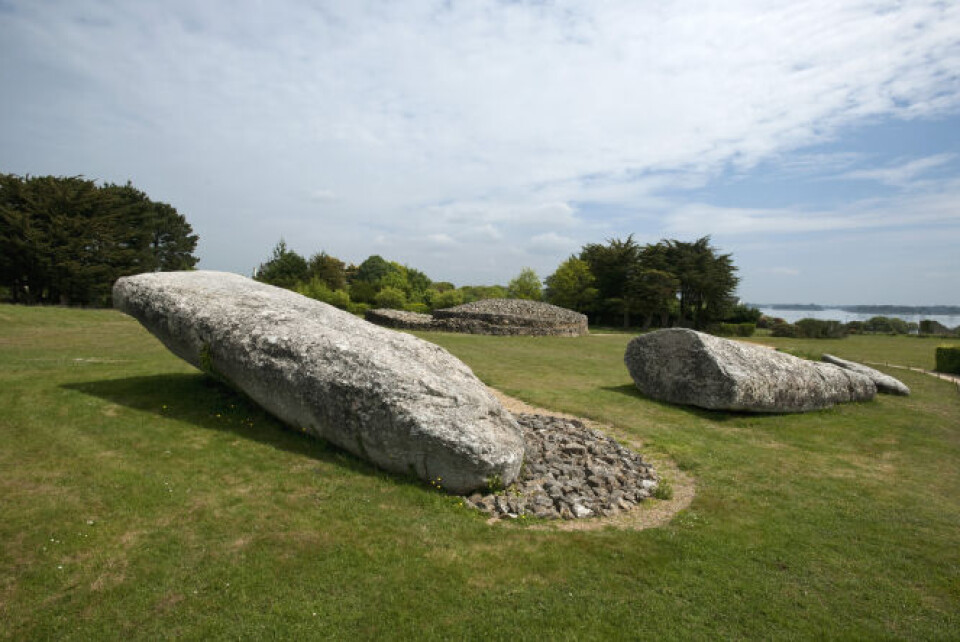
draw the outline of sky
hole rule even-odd
[[[199,268],[251,274],[281,238],[306,258],[321,250],[355,264],[375,253],[459,285],[506,283],[528,265],[544,278],[584,245],[632,235],[642,245],[666,238],[690,241],[705,235],[739,267],[739,296],[755,303],[960,305],[960,4],[952,0],[620,1],[258,1],[0,0],[0,173],[81,176],[105,182],[132,184],[178,209],[199,235]]]

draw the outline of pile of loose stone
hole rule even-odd
[[[643,461],[640,455],[622,446],[612,439],[587,427],[578,420],[531,414],[516,414],[515,418],[523,430],[526,452],[523,468],[515,483],[507,490],[496,493],[473,493],[465,498],[469,505],[496,516],[514,518],[524,515],[547,519],[570,519],[612,515],[629,509],[651,495],[658,484],[658,478],[651,466]]]
[[[588,334],[588,320],[585,315],[544,302],[518,299],[485,299],[449,308],[442,309],[432,312],[438,330],[479,334],[504,335],[559,336],[579,336]]]

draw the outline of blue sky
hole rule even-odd
[[[960,304],[960,3],[934,1],[546,2],[163,2],[0,0],[0,172],[85,176],[103,181],[132,183],[182,212],[200,235],[200,267],[249,274],[281,237],[305,256],[321,250],[357,263],[374,252],[459,284],[504,283],[528,265],[544,277],[584,244],[632,234],[642,243],[709,236],[740,268],[742,298],[757,302]]]

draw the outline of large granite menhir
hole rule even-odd
[[[687,329],[666,329],[635,337],[627,346],[624,361],[637,387],[643,394],[659,400],[711,409],[780,413],[801,412],[827,408],[837,403],[871,400],[878,391],[873,381],[865,375],[830,364],[808,361],[764,347],[721,338]]]
[[[113,289],[114,306],[138,319],[173,352],[190,363],[231,383],[284,422],[327,440],[387,470],[437,482],[451,493],[466,493],[486,486],[489,480],[509,485],[517,476],[524,456],[524,440],[518,425],[466,365],[441,348],[409,335],[380,328],[329,305],[230,273],[197,271],[144,274],[119,279]]]

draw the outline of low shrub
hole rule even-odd
[[[847,329],[845,325],[838,321],[832,320],[824,320],[809,318],[805,318],[796,322],[797,332],[797,336],[801,338],[818,339],[835,339],[842,338],[847,336]]]
[[[764,315],[756,322],[756,327],[760,329],[771,329],[774,325],[787,323],[784,318],[776,317],[772,317]]]
[[[941,346],[937,348],[935,356],[936,368],[938,372],[954,374],[960,374],[960,346]]]
[[[715,336],[728,337],[736,336],[741,337],[748,337],[753,335],[756,328],[755,323],[720,323],[710,327],[709,332]]]
[[[429,306],[427,304],[420,302],[415,302],[409,303],[404,308],[406,311],[424,314],[429,314],[430,310]]]
[[[367,310],[371,309],[372,306],[366,303],[356,302],[352,302],[347,306],[347,311],[355,315],[363,317]]]
[[[744,322],[736,324],[736,336],[743,337],[748,337],[753,336],[757,327],[755,323]]]
[[[796,325],[784,322],[780,323],[775,323],[770,326],[771,335],[775,337],[786,337],[795,338],[799,336],[799,330]]]

